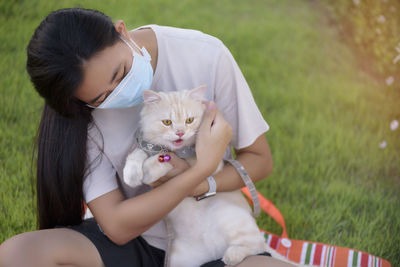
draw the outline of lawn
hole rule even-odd
[[[99,1],[91,0],[69,1],[20,1],[0,2],[0,108],[0,242],[18,233],[35,229],[34,198],[32,192],[32,149],[43,102],[34,91],[25,70],[26,53],[25,48],[36,26],[51,11],[59,8],[78,6],[102,10],[114,20],[123,19],[129,29],[152,23],[200,30],[220,38],[232,52],[248,82],[258,105],[271,129],[266,135],[272,150],[275,168],[270,177],[256,184],[259,191],[276,204],[285,217],[289,237],[326,243],[359,249],[391,261],[392,266],[400,266],[400,129],[392,131],[389,126],[391,120],[400,119],[399,99],[381,82],[361,71],[354,51],[342,42],[338,26],[332,23],[326,13],[308,1],[279,0],[257,1],[221,0],[190,1],[156,0],[144,1],[121,0]],[[279,226],[263,214],[258,220],[260,227],[280,234]],[[378,148],[383,139],[387,144],[385,149]]]

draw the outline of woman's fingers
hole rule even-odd
[[[199,132],[209,132],[214,120],[217,113],[217,109],[215,103],[213,102],[207,102],[206,108],[204,113],[203,115],[202,122],[199,127]]]
[[[232,129],[228,122],[224,118],[221,112],[217,108],[213,102],[209,102],[205,111],[202,122],[199,128],[196,141],[196,152],[197,160],[196,164],[199,169],[211,174],[215,170],[221,159],[232,137]]]
[[[218,109],[217,108],[214,119],[211,125],[211,131],[225,131],[226,129],[226,127],[230,127],[230,126],[225,120],[223,116],[221,111]]]
[[[183,159],[179,157],[174,153],[172,152],[168,152],[169,157],[170,155],[170,160],[167,162],[169,163],[175,168],[180,168],[184,165],[188,163]]]
[[[166,176],[164,176],[160,178],[156,181],[150,184],[151,187],[154,188],[158,187],[159,186],[169,180],[170,178]]]
[[[167,173],[167,174],[162,177],[161,177],[156,181],[149,185],[154,188],[166,182],[171,179],[180,174],[186,170],[190,167],[186,160],[183,159],[179,157],[174,153],[172,152],[168,152],[169,157],[170,157],[169,161],[165,161],[160,164],[165,164],[170,163],[173,167],[174,168]]]

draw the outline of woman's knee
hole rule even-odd
[[[100,256],[96,248],[86,237],[79,233],[68,229],[51,229],[24,233],[15,236],[5,241],[0,247],[0,267],[17,266],[54,266],[61,265],[96,266],[104,266]]]
[[[29,259],[32,254],[32,250],[35,250],[35,246],[31,246],[34,243],[33,236],[28,233],[23,233],[10,238],[4,242],[0,246],[0,267],[17,266],[28,266],[27,263],[29,262],[35,266],[35,259]]]

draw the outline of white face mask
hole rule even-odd
[[[131,68],[127,75],[123,79],[113,91],[100,105],[96,107],[88,105],[89,107],[102,109],[123,108],[129,108],[140,104],[143,102],[143,98],[142,94],[145,89],[150,89],[153,78],[153,69],[150,62],[151,60],[151,56],[144,47],[140,48],[131,38],[130,41],[141,51],[143,55],[136,53],[129,43],[121,37],[122,41],[126,43],[131,51],[133,56]]]

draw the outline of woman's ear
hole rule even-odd
[[[126,26],[123,20],[119,20],[115,22],[114,25],[115,28],[118,33],[127,40],[131,39],[130,38],[128,33],[127,30]]]
[[[157,93],[155,91],[149,90],[144,90],[143,93],[144,104],[149,104],[159,102],[161,100],[161,96]]]

